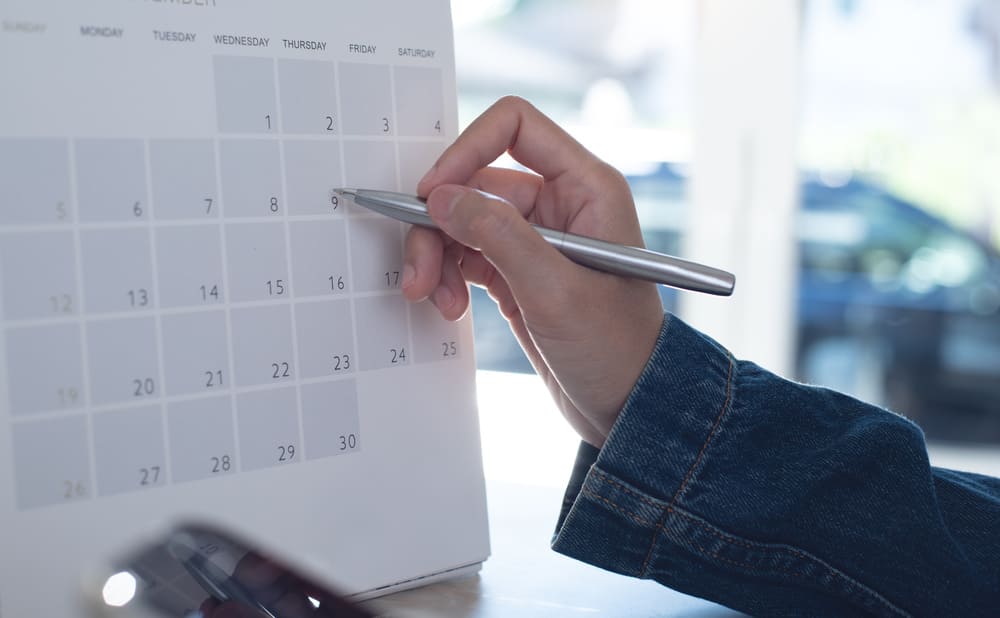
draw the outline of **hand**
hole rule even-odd
[[[407,234],[402,292],[412,302],[429,297],[446,319],[459,319],[470,305],[466,282],[484,286],[497,303],[523,349],[567,419],[584,440],[600,448],[652,352],[664,315],[656,285],[603,273],[573,263],[548,245],[528,223],[642,247],[642,238],[629,187],[620,173],[594,156],[539,111],[521,99],[510,97],[499,100],[470,125],[420,182],[417,193],[427,197],[429,213],[442,231],[414,227]],[[536,174],[486,167],[505,151]]]

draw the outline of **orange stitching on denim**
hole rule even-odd
[[[843,581],[850,587],[864,594],[899,615],[910,616],[909,614],[875,591],[845,575],[834,568],[820,563],[808,555],[800,553],[791,548],[783,547],[755,547],[748,545],[742,546],[759,551],[783,551],[792,553],[805,561],[820,567],[830,576]],[[760,566],[740,562],[727,558],[722,557],[718,552],[710,552],[691,540],[691,543],[698,552],[713,559],[728,563],[738,567],[759,572]],[[764,570],[775,571],[799,578],[810,579],[808,575],[801,572],[784,569],[772,564]],[[693,520],[725,542],[740,545],[736,540],[728,538],[713,530],[703,523]],[[692,520],[691,516],[672,510],[676,513]],[[662,526],[659,531],[665,531]]]
[[[764,543],[756,543],[735,538],[725,534],[694,516],[672,507],[667,507],[657,522],[650,521],[622,507],[609,499],[598,495],[584,487],[581,493],[590,498],[596,500],[640,525],[655,527],[656,534],[667,534],[665,520],[668,515],[675,514],[695,524],[724,543],[763,553],[784,553],[821,568],[829,575],[844,582],[853,588],[867,589],[864,585],[857,582],[834,568],[824,564],[807,554],[790,547]],[[607,483],[651,506],[660,508],[660,505],[651,499],[627,487],[595,467],[591,470]],[[689,539],[692,546],[700,553],[713,559],[741,568],[760,572],[760,566],[723,557],[719,552],[711,552],[695,542]],[[777,572],[799,578],[808,578],[809,576],[799,571],[791,570],[773,564],[767,566],[765,571]],[[875,591],[869,591],[871,598],[898,613],[902,611]],[[652,545],[638,576],[645,577],[652,550]]]
[[[739,562],[731,559],[722,557],[718,552],[710,552],[692,541],[692,544],[699,553],[720,561],[728,563],[735,566],[759,572],[759,567],[751,564]],[[779,572],[796,577],[808,577],[800,572],[784,569],[776,566],[772,566],[767,569]]]
[[[598,495],[587,489],[583,489],[582,492],[585,496],[603,503],[612,509],[627,517],[640,525],[655,527],[657,522],[647,520],[636,514],[624,508],[607,498]]]
[[[738,540],[724,534],[689,514],[670,508],[667,513],[674,513],[696,524],[725,543],[764,553],[772,552],[789,554],[803,561],[821,568],[827,575],[846,583],[849,587],[865,590],[877,601],[896,612],[909,615],[878,593],[834,568],[807,554],[790,547],[784,546],[779,547],[772,544],[754,543]],[[689,542],[702,554],[721,561],[743,568],[759,571],[759,566],[747,563],[742,563],[723,557],[717,552],[710,552],[693,541]],[[802,578],[809,578],[807,574],[781,568],[775,565],[770,565],[765,570],[777,571],[783,573]],[[657,532],[666,534],[665,526],[660,525]]]
[[[790,547],[778,547],[773,544],[763,543],[755,543],[734,538],[724,534],[702,521],[691,515],[675,509],[669,509],[669,513],[674,513],[692,522],[714,536],[727,543],[748,549],[758,551],[784,551],[790,553],[799,558],[806,560],[811,560],[808,555],[797,551]],[[666,531],[662,527],[661,531]]]
[[[645,574],[652,556],[656,541],[657,534],[663,531],[663,525],[667,516],[673,509],[677,501],[693,474],[717,430],[728,407],[732,392],[732,381],[734,365],[734,361],[731,355],[727,353],[729,364],[726,385],[726,396],[719,412],[707,437],[694,461],[689,468],[684,478],[658,521],[658,529],[652,537],[648,551],[640,571],[641,576]]]
[[[729,361],[728,373],[726,383],[726,396],[719,412],[707,437],[700,450],[670,502],[668,509],[673,507],[686,486],[698,465],[711,441],[715,434],[728,407],[732,392],[732,377],[734,364],[732,356],[727,354]]]
[[[645,503],[658,509],[665,507],[664,503],[657,501],[629,488],[620,482],[595,467],[593,470],[594,474],[601,476],[601,481],[611,485]]]

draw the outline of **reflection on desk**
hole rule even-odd
[[[720,606],[670,590],[654,582],[617,575],[562,556],[549,548],[549,541],[555,525],[562,496],[559,488],[541,487],[492,481],[487,483],[492,549],[492,554],[479,575],[436,583],[367,602],[366,607],[382,616],[397,618],[459,617],[468,618],[567,616],[605,616],[710,618],[735,617],[744,615]]]

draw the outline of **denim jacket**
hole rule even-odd
[[[1000,616],[1000,479],[931,467],[921,430],[905,418],[830,390],[789,382],[751,363],[735,360],[726,349],[673,316],[667,316],[652,356],[601,450],[582,443],[552,544],[556,551],[614,572],[654,580],[675,589],[760,616]]]

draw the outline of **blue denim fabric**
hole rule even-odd
[[[652,356],[601,451],[582,443],[552,544],[556,551],[611,571],[654,580],[678,590],[760,616],[1000,616],[1000,479],[930,467],[921,430],[905,418],[829,390],[787,381],[751,363],[736,360],[716,342],[668,315]]]

